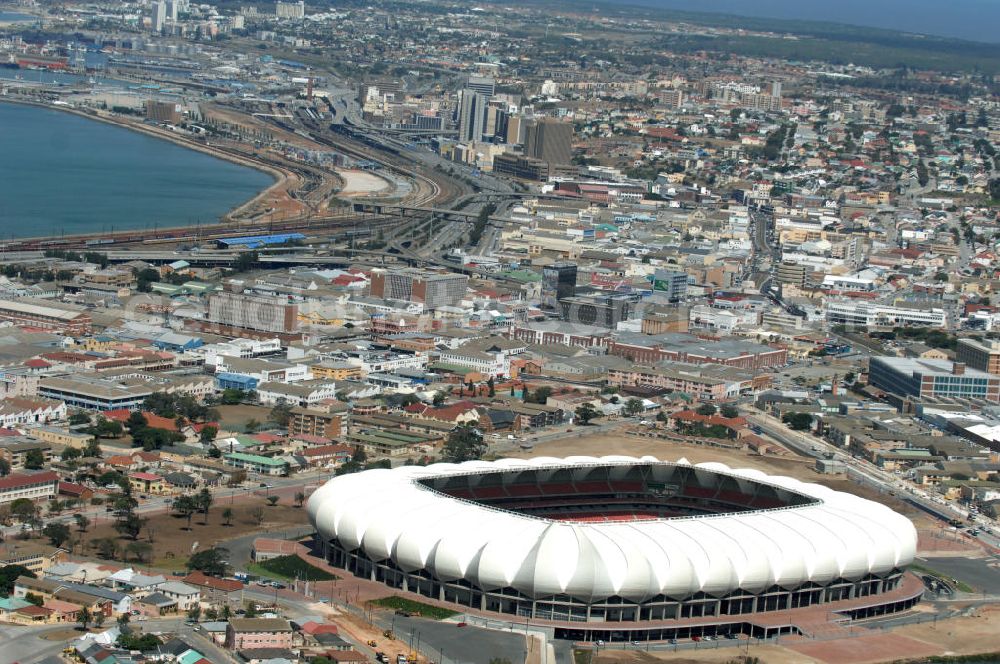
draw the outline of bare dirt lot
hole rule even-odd
[[[890,632],[854,628],[854,637],[821,641],[793,638],[785,645],[751,646],[748,655],[768,664],[877,664],[883,662],[899,662],[914,661],[933,656],[959,656],[1000,651],[1000,641],[997,637],[997,631],[1000,626],[1000,607],[979,609],[975,616],[958,618],[932,623],[917,624],[894,629]],[[742,662],[739,658],[747,652],[743,647],[718,648],[710,646],[696,651],[660,652],[605,651],[593,659],[593,664],[655,664],[659,662],[670,662],[674,664],[728,664],[732,662]]]
[[[246,428],[246,424],[252,419],[265,426],[270,416],[271,409],[267,407],[243,404],[236,405],[222,405],[216,407],[220,415],[220,423],[222,430],[237,433],[243,433]]]
[[[285,498],[275,507],[268,506],[264,497],[254,495],[234,502],[220,501],[210,509],[206,526],[202,513],[195,514],[191,520],[191,529],[187,530],[187,520],[170,512],[142,516],[148,520],[137,541],[152,544],[152,552],[141,562],[168,571],[181,570],[196,543],[201,550],[234,538],[256,532],[265,533],[302,526],[306,522],[305,509],[294,507],[291,500]],[[82,535],[85,548],[76,550],[96,557],[100,554],[96,545],[98,540],[111,538],[116,542],[118,551],[115,560],[121,561],[125,555],[130,563],[135,556],[126,549],[131,540],[120,536],[109,522],[103,522]],[[225,525],[223,511],[232,508],[231,525]],[[261,511],[262,522],[257,520],[257,510]]]

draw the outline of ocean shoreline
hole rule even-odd
[[[157,139],[170,142],[186,149],[197,151],[208,156],[264,173],[272,178],[273,182],[249,199],[231,208],[226,212],[220,215],[214,223],[202,225],[202,228],[239,223],[238,216],[249,208],[265,199],[279,189],[285,186],[293,177],[291,173],[261,161],[215,149],[198,143],[176,134],[147,125],[125,121],[119,118],[102,115],[90,109],[85,110],[78,107],[51,104],[30,99],[16,98],[9,96],[0,97],[0,103],[8,103],[59,111],[129,130]],[[34,240],[50,238],[56,236],[46,235],[20,238],[17,240]],[[176,225],[161,226],[165,229],[176,229],[185,228],[190,225],[181,223]],[[74,235],[77,237],[87,235],[82,233]],[[121,230],[137,230],[141,227]],[[75,237],[68,235],[63,237]]]

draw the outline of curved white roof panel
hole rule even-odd
[[[336,540],[347,550],[361,549],[372,561],[390,560],[406,571],[424,569],[444,582],[463,578],[486,591],[510,586],[533,598],[561,594],[588,601],[617,595],[638,602],[660,595],[681,599],[699,591],[716,595],[738,589],[756,593],[774,585],[790,589],[807,582],[823,584],[837,578],[856,580],[870,573],[884,573],[911,563],[915,553],[917,535],[911,521],[881,504],[787,477],[772,477],[752,469],[731,469],[720,463],[696,464],[697,473],[729,475],[741,484],[764,483],[804,496],[803,504],[791,507],[635,521],[587,522],[553,520],[501,509],[447,495],[418,483],[423,479],[527,469],[556,471],[591,466],[611,467],[611,474],[642,464],[674,465],[651,458],[612,457],[532,458],[528,459],[373,470],[332,479],[310,496],[307,513],[323,538]]]

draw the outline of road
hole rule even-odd
[[[444,664],[483,664],[494,658],[507,659],[511,662],[524,662],[527,655],[526,642],[523,632],[517,633],[516,628],[508,631],[482,629],[474,626],[458,627],[456,622],[435,621],[421,618],[397,616],[392,614],[375,614],[374,621],[380,628],[392,631],[400,642]]]
[[[843,462],[847,468],[848,477],[881,493],[895,495],[932,515],[946,515],[950,518],[964,520],[968,518],[968,512],[935,497],[901,478],[881,470],[869,462],[852,456],[841,449],[817,437],[800,432],[793,431],[775,418],[762,413],[743,412],[748,421],[758,426],[768,435],[803,456],[814,458],[832,458]],[[1000,548],[1000,539],[982,529],[977,537],[983,543],[994,548]],[[985,516],[979,516],[976,523],[992,528],[996,527]]]

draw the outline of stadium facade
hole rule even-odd
[[[663,462],[651,457],[572,457],[413,466],[368,471],[332,479],[309,498],[308,511],[330,563],[365,578],[476,612],[507,616],[509,620],[552,621],[557,635],[572,638],[666,638],[691,635],[690,626],[700,625],[701,634],[742,632],[760,636],[758,616],[826,604],[849,611],[850,618],[907,610],[919,601],[920,590],[906,584],[905,568],[914,558],[917,534],[909,520],[881,504],[815,484],[716,463]]]

